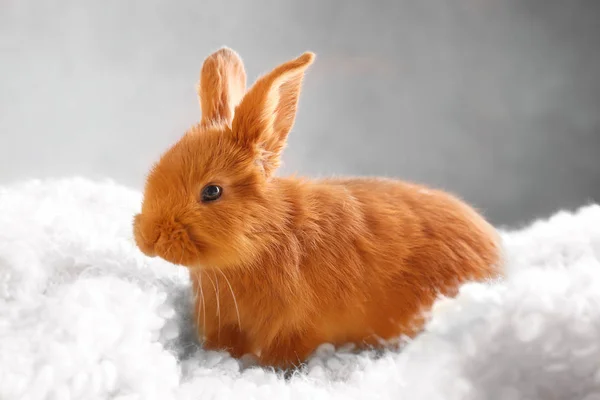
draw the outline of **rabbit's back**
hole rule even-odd
[[[322,219],[318,225],[318,232],[312,230],[306,240],[317,241],[320,245],[307,246],[303,269],[310,280],[308,284],[315,304],[313,319],[319,320],[320,334],[324,340],[340,343],[348,341],[376,344],[379,339],[390,339],[402,334],[411,334],[419,330],[422,324],[422,311],[427,311],[439,294],[454,295],[460,284],[470,280],[479,281],[497,277],[500,270],[500,240],[493,227],[471,207],[451,194],[406,182],[383,179],[356,178],[324,180],[313,184],[321,187],[315,190],[317,198],[310,201],[315,207],[329,210],[318,212]]]

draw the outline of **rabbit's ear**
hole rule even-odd
[[[225,124],[231,126],[235,107],[240,101],[245,93],[246,85],[246,74],[242,60],[236,52],[226,47],[223,47],[206,58],[202,67],[199,84],[197,88],[202,114],[201,125]]]
[[[243,143],[256,148],[259,153],[257,162],[262,165],[267,175],[271,175],[279,165],[279,157],[286,143],[287,136],[293,126],[303,79],[306,69],[311,65],[315,57],[313,53],[307,52],[302,55],[277,67],[269,73],[259,78],[246,94],[236,109],[232,127],[233,134]]]

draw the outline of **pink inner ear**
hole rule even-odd
[[[260,156],[254,160],[254,164],[259,168],[260,168],[262,173],[265,174],[265,170],[264,159]]]

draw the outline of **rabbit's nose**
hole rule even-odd
[[[139,249],[146,255],[150,257],[156,256],[155,245],[160,236],[160,232],[154,228],[153,224],[148,221],[142,214],[137,214],[134,218],[133,226],[135,242]]]
[[[187,228],[177,218],[168,216],[158,216],[139,214],[134,217],[134,231],[136,244],[141,251],[148,256],[153,257],[158,256],[171,263],[180,265],[193,264],[196,260],[198,253],[196,246],[190,237]]]
[[[154,245],[154,252],[160,257],[174,264],[183,265],[190,262],[196,255],[195,245],[193,243],[186,228],[181,222],[176,219],[160,220],[159,236]]]

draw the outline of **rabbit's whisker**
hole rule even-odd
[[[203,312],[202,310],[203,318],[203,335],[205,339],[206,337],[206,306],[203,291],[202,277],[202,273],[203,272],[199,271],[195,274],[198,278],[199,281],[200,295],[201,293]],[[199,320],[199,314],[198,316],[198,322]]]
[[[235,294],[229,281],[225,274],[219,269],[219,271],[224,278],[226,282],[229,287],[234,303],[236,310],[237,317],[238,323],[238,329],[241,330],[241,322],[240,317],[239,310]]]
[[[207,276],[211,282],[212,285],[214,290],[216,299],[217,307],[216,314],[218,318],[218,324],[217,339],[220,343],[220,329],[221,325],[220,306],[220,300],[218,290],[218,286],[216,286],[213,280],[207,272]],[[218,285],[218,281],[217,284]]]

